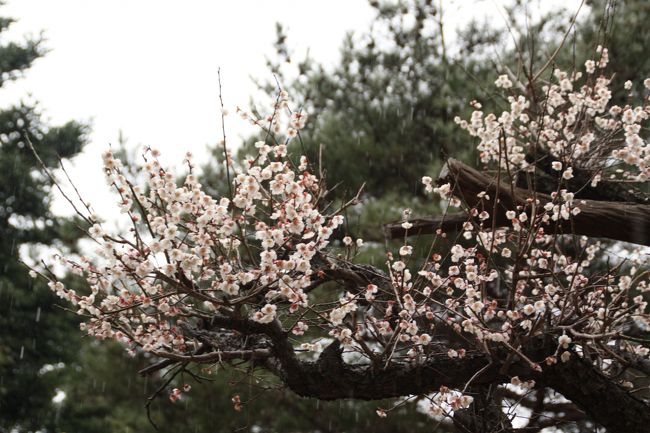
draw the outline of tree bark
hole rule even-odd
[[[538,385],[555,389],[579,407],[595,422],[604,426],[612,433],[646,433],[650,424],[650,406],[620,387],[614,380],[603,375],[597,367],[575,355],[569,362],[544,367],[541,373],[532,370],[529,363],[515,357],[504,366],[508,350],[494,345],[489,352],[471,351],[463,358],[449,358],[444,352],[432,354],[420,362],[402,362],[351,364],[344,362],[338,340],[326,348],[316,361],[308,361],[298,357],[293,343],[279,321],[262,324],[234,314],[225,315],[219,313],[203,320],[195,334],[231,332],[256,343],[252,346],[211,348],[241,355],[241,359],[249,360],[253,366],[263,368],[275,375],[288,388],[300,396],[326,400],[347,399],[374,400],[432,393],[444,386],[461,389],[471,385],[470,390],[492,388],[510,382],[510,377],[517,375],[523,380],[534,379]],[[497,417],[492,402],[478,400],[474,412],[481,417],[469,422],[460,413],[458,421],[466,424],[477,423],[476,432],[483,432],[493,428],[510,430],[506,417]],[[347,267],[325,275],[326,278],[341,279],[360,286],[370,279],[381,283],[386,277],[368,265],[363,267]],[[529,359],[542,360],[555,350],[556,344],[547,339],[536,339],[520,349]],[[214,357],[207,349],[213,339],[205,338],[206,352],[198,352],[193,356],[201,362],[203,356]],[[165,361],[145,370],[145,374],[167,367],[177,360]]]
[[[642,433],[650,431],[650,405],[638,399],[618,385],[611,379],[606,377],[586,361],[574,355],[574,359],[566,363],[561,363],[545,368],[542,374],[542,381],[548,386],[556,390],[577,405],[589,415],[591,419],[602,425],[611,433]]]
[[[576,198],[581,199],[600,200],[616,202],[626,202],[644,204],[649,204],[650,198],[647,193],[640,193],[630,189],[630,184],[604,181],[599,182],[596,186],[592,187],[591,182],[597,171],[586,167],[573,166],[573,178],[567,181],[568,190],[576,191]],[[549,194],[557,189],[557,180],[558,172],[552,168],[552,163],[556,158],[538,147],[536,156],[531,155],[526,159],[530,163],[534,163],[536,169],[535,174],[535,189],[539,192]],[[531,176],[519,176],[516,184],[524,189],[533,189]]]
[[[598,237],[650,246],[650,205],[634,203],[593,200],[575,200],[574,205],[582,211],[568,220],[548,223],[551,231],[556,224],[560,233]],[[532,209],[529,199],[539,199],[539,209],[552,200],[550,195],[515,187],[500,182],[454,159],[449,159],[440,174],[437,184],[450,183],[453,195],[465,201],[469,207],[476,207],[481,210],[496,211],[484,224],[490,226],[494,217],[498,226],[504,226],[510,223],[505,214],[507,210],[514,210],[519,206],[530,215]],[[401,227],[401,223],[393,223],[386,226],[386,233],[392,238],[420,234],[433,233],[439,228],[446,230],[460,230],[464,222],[471,218],[466,215],[450,215],[452,216],[426,218],[412,221],[413,227],[407,231]],[[476,195],[485,191],[490,200],[482,200]]]
[[[287,387],[300,396],[327,400],[346,399],[375,400],[436,392],[443,386],[463,389],[470,381],[473,388],[494,387],[504,383],[509,383],[511,375],[517,375],[523,379],[533,379],[541,386],[549,387],[559,392],[574,403],[593,420],[607,428],[610,433],[646,433],[650,424],[650,406],[645,402],[636,398],[611,379],[605,376],[593,365],[575,355],[569,362],[544,367],[541,373],[531,370],[529,364],[520,360],[509,364],[505,374],[499,370],[504,366],[493,357],[501,358],[497,351],[493,356],[482,353],[469,353],[463,358],[450,358],[444,354],[434,355],[418,364],[408,363],[390,363],[385,367],[377,367],[367,364],[350,365],[343,361],[338,341],[327,347],[317,361],[307,361],[299,359],[287,335],[278,321],[267,324],[256,323],[244,318],[237,318],[215,315],[210,323],[213,329],[230,329],[249,335],[265,335],[269,340],[271,353],[267,359],[257,360],[256,365],[266,368],[280,379]],[[541,340],[522,350],[532,359],[543,358],[556,347],[537,346]],[[508,429],[507,419],[495,417],[487,411],[485,403],[483,409],[477,406],[485,420],[481,425],[490,425]]]

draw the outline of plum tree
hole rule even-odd
[[[132,225],[127,233],[110,233],[92,213],[80,211],[98,248],[94,256],[74,258],[61,254],[56,260],[87,279],[88,290],[82,293],[66,287],[49,268],[35,269],[58,295],[72,303],[85,320],[81,329],[98,338],[120,340],[130,352],[145,351],[160,360],[142,369],[143,375],[165,371],[169,377],[161,388],[173,403],[190,392],[191,386],[173,381],[181,372],[198,378],[202,371],[228,366],[245,370],[257,389],[284,387],[301,396],[322,399],[394,400],[394,405],[377,409],[378,417],[386,417],[397,407],[415,402],[433,418],[470,432],[517,431],[524,408],[531,414],[523,425],[525,432],[578,422],[590,428],[599,425],[613,432],[645,432],[650,421],[650,408],[642,392],[650,370],[647,252],[629,244],[650,245],[650,207],[641,193],[650,173],[650,150],[642,134],[650,113],[647,102],[650,80],[644,80],[645,92],[632,92],[625,106],[613,105],[607,48],[598,47],[596,58],[575,71],[550,70],[551,60],[526,83],[511,75],[500,75],[494,84],[502,92],[503,112],[485,114],[474,100],[472,118],[455,121],[475,139],[481,171],[449,158],[436,180],[422,172],[423,190],[439,194],[447,210],[442,217],[418,218],[405,208],[402,220],[385,228],[386,236],[401,240],[397,248],[388,249],[384,266],[361,262],[364,240],[332,235],[345,229],[345,209],[364,205],[362,192],[336,208],[328,199],[330,193],[311,160],[288,154],[290,140],[299,140],[309,115],[290,106],[288,94],[281,90],[268,115],[258,117],[240,110],[237,114],[266,131],[266,140],[255,143],[255,154],[238,164],[231,158],[224,138],[226,193],[219,197],[206,194],[197,179],[191,153],[186,157],[187,172],[181,180],[159,162],[159,152],[148,147],[143,154],[143,186],[129,179],[111,150],[103,154],[105,177],[119,196],[119,206]],[[638,198],[633,202],[611,199],[617,187]],[[247,404],[237,395],[230,397],[236,410]]]

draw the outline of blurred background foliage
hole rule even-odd
[[[79,337],[77,319],[71,315],[63,314],[56,297],[44,284],[32,280],[18,260],[20,252],[31,245],[55,243],[72,247],[79,234],[73,227],[74,221],[54,217],[50,211],[49,183],[37,169],[38,165],[26,144],[26,139],[30,139],[47,166],[57,166],[59,157],[68,159],[79,153],[85,141],[86,126],[75,121],[57,127],[45,123],[37,105],[25,101],[0,110],[0,430],[9,431],[13,428],[35,430],[43,426],[53,409],[52,402],[55,387],[61,383],[64,370],[55,366],[76,360]],[[0,91],[8,83],[19,78],[35,59],[44,53],[41,40],[33,38],[11,43],[0,38]],[[13,20],[3,17],[0,21],[0,34],[8,29]]]
[[[608,47],[620,80],[650,76],[650,34],[644,30],[650,14],[650,3],[645,0],[611,1],[587,0],[576,27],[567,33],[574,11],[558,10],[542,15],[531,13],[536,9],[524,1],[512,1],[501,24],[474,19],[453,27],[445,21],[447,1],[415,0],[369,1],[377,14],[372,28],[349,35],[342,45],[339,65],[323,66],[308,56],[297,59],[291,47],[291,35],[278,23],[275,50],[267,64],[296,107],[312,115],[296,146],[315,162],[323,147],[323,168],[329,185],[339,184],[330,197],[338,202],[353,197],[364,183],[363,204],[348,213],[348,233],[368,240],[363,259],[382,263],[385,246],[381,224],[399,219],[405,207],[422,216],[440,211],[440,205],[423,197],[420,179],[422,175],[436,176],[447,154],[475,163],[474,143],[454,125],[454,116],[468,117],[470,100],[481,100],[485,111],[496,110],[506,102],[492,93],[494,79],[507,68],[519,77],[539,68],[567,35],[556,63],[566,65],[591,57],[598,43]],[[145,409],[146,399],[166,381],[160,375],[142,379],[137,372],[149,362],[142,354],[131,359],[118,344],[92,341],[80,334],[75,314],[65,314],[57,299],[42,283],[30,280],[18,254],[30,255],[36,245],[56,244],[75,251],[75,242],[82,234],[79,221],[54,217],[49,210],[51,188],[25,144],[27,134],[47,166],[56,167],[60,158],[73,158],[84,146],[88,125],[73,121],[59,127],[45,124],[36,104],[23,103],[0,110],[0,432],[154,432]],[[195,371],[207,383],[200,384],[187,375],[168,387],[190,383],[193,389],[174,405],[167,400],[169,388],[151,405],[151,417],[162,432],[360,432],[364,431],[387,432],[433,431],[437,425],[411,404],[396,408],[386,420],[376,418],[376,407],[390,408],[391,402],[321,402],[301,398],[282,390],[261,391],[268,378],[251,376],[244,365],[232,371]],[[44,52],[42,39],[8,42],[0,38],[0,85],[18,78]],[[221,148],[213,146],[214,160],[203,167],[202,183],[216,194],[223,193],[225,177],[220,168]],[[265,95],[277,94],[276,80],[258,82]],[[251,137],[238,153],[242,159],[259,137]],[[235,411],[229,397],[241,395],[243,410]],[[0,18],[0,34],[12,24],[11,18]]]

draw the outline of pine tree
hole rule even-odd
[[[56,167],[60,158],[70,158],[79,152],[84,144],[87,127],[74,121],[55,127],[45,124],[38,106],[22,103],[0,110],[0,430],[7,431],[35,430],[42,427],[53,414],[52,399],[55,395],[62,363],[68,362],[75,355],[76,321],[72,315],[61,314],[57,299],[46,286],[29,278],[25,267],[19,262],[20,256],[31,244],[71,244],[77,237],[71,220],[55,217],[49,209],[52,198],[47,180],[39,170],[38,164],[27,145],[27,138],[31,141],[47,166]],[[44,51],[42,39],[26,39],[20,42],[3,42],[0,46],[0,88],[19,78]],[[14,21],[10,18],[0,18],[0,33],[5,31]]]

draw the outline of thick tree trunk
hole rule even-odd
[[[598,237],[650,246],[650,205],[633,203],[592,200],[577,200],[573,203],[581,212],[567,220],[549,223],[548,233],[556,224],[560,233]],[[510,223],[505,214],[509,210],[514,210],[518,206],[525,208],[530,217],[531,206],[527,199],[538,199],[540,208],[552,200],[550,195],[513,187],[502,183],[454,159],[449,159],[441,172],[438,183],[450,183],[455,196],[465,201],[469,206],[492,212],[494,208],[494,200],[498,200],[495,214],[496,224],[501,227]],[[398,222],[386,226],[386,232],[391,238],[435,232],[439,228],[446,230],[460,230],[463,223],[470,218],[465,215],[450,215],[452,216],[426,218],[412,221],[413,227],[406,232]],[[485,191],[491,199],[481,201],[477,194]],[[489,219],[483,223],[490,226],[493,220]]]
[[[255,366],[264,368],[276,376],[288,388],[300,396],[324,400],[347,399],[373,400],[434,393],[442,386],[463,389],[470,385],[471,389],[488,390],[509,382],[511,377],[517,375],[523,380],[534,379],[541,386],[555,389],[579,407],[595,422],[607,428],[610,433],[646,433],[650,424],[650,406],[620,387],[614,380],[604,376],[596,366],[576,356],[568,362],[544,367],[541,373],[531,369],[530,364],[516,357],[504,365],[503,361],[511,354],[507,349],[494,346],[489,352],[471,351],[463,358],[450,358],[444,353],[431,353],[428,358],[418,363],[406,362],[394,362],[386,364],[384,359],[377,362],[352,365],[343,361],[337,340],[325,349],[317,361],[307,361],[299,357],[288,333],[278,321],[263,324],[235,315],[215,314],[203,321],[193,335],[202,336],[207,351],[197,353],[191,357],[170,360],[174,362],[189,362],[209,359],[212,363],[218,355],[207,350],[211,343],[210,333],[232,332],[256,343],[250,346],[232,347],[228,353],[242,359],[248,359]],[[494,411],[495,406],[488,397],[481,401],[481,390],[473,410],[459,414],[457,420],[475,433],[497,430],[506,431],[510,429],[507,419]],[[359,286],[370,280],[382,285],[386,278],[381,272],[367,265],[332,269],[323,277]],[[546,339],[536,339],[520,350],[530,359],[540,362],[556,349],[556,344]],[[170,366],[170,361],[164,361],[142,372],[149,373]],[[215,351],[223,351],[227,348],[211,347]]]
[[[608,378],[603,375],[595,368],[584,360],[575,357],[571,362],[561,363],[545,368],[541,378],[545,384],[559,392],[576,404],[583,410],[596,422],[606,428],[609,433],[647,433],[650,429],[650,405],[638,399]]]
[[[258,364],[273,372],[287,387],[300,396],[325,400],[348,399],[374,400],[435,392],[442,386],[462,389],[471,381],[471,387],[485,390],[509,382],[511,375],[517,375],[523,379],[535,379],[539,385],[555,389],[582,409],[591,419],[607,428],[610,433],[646,433],[650,424],[650,406],[629,393],[587,361],[575,356],[568,362],[544,367],[541,373],[531,370],[529,364],[516,361],[508,366],[507,375],[501,372],[502,365],[495,358],[483,353],[468,354],[465,358],[449,358],[445,354],[433,356],[420,364],[392,363],[387,366],[351,365],[343,361],[338,341],[325,349],[317,361],[305,361],[298,358],[279,322],[261,324],[247,320],[215,315],[211,321],[211,327],[231,329],[246,334],[266,335],[271,345],[271,354],[267,360],[260,360]],[[482,415],[481,426],[500,426],[509,429],[507,419],[493,416],[487,400],[475,407]],[[525,351],[531,359],[544,358],[547,354],[547,346],[538,347],[536,343]]]
[[[226,328],[246,335],[267,338],[269,350],[261,351],[251,362],[272,372],[290,389],[298,395],[323,400],[349,399],[374,400],[432,393],[444,386],[462,389],[471,381],[470,391],[478,389],[476,404],[466,412],[459,413],[456,423],[462,423],[467,431],[482,433],[496,430],[507,431],[511,428],[506,417],[496,412],[494,402],[490,395],[483,396],[485,391],[510,381],[510,376],[518,375],[521,379],[533,379],[541,386],[552,388],[573,402],[595,422],[605,427],[611,433],[647,433],[650,425],[650,405],[626,391],[612,379],[605,376],[592,364],[575,356],[568,362],[544,367],[541,373],[531,370],[528,363],[516,361],[507,365],[507,372],[501,372],[503,365],[496,360],[502,358],[496,353],[492,356],[482,353],[469,354],[463,358],[450,358],[443,354],[433,356],[419,364],[403,363],[391,363],[386,366],[350,365],[343,361],[338,341],[325,349],[317,361],[306,361],[298,358],[288,336],[279,323],[261,324],[246,319],[214,315],[208,329],[217,332]],[[547,352],[545,347],[532,348],[523,351],[532,359],[543,358]],[[168,366],[169,362],[165,361],[143,372],[147,374]]]

